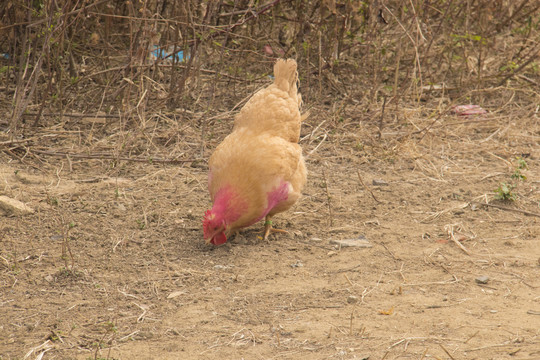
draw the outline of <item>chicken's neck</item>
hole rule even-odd
[[[229,186],[225,186],[217,192],[214,199],[214,203],[211,212],[218,218],[223,219],[226,227],[230,224],[236,221],[247,209],[247,203]]]

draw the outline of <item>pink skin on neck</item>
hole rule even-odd
[[[205,227],[211,224],[215,227],[224,226],[224,230],[226,230],[227,225],[237,220],[241,215],[241,213],[247,209],[247,204],[237,196],[234,190],[229,186],[225,186],[217,192],[214,198],[214,203],[212,208],[205,216],[205,221],[208,221],[208,224],[203,224]],[[221,245],[227,241],[226,237],[223,231],[212,236],[210,242],[216,245]],[[213,215],[212,220],[208,219],[209,215]]]
[[[213,225],[223,223],[225,227],[240,218],[242,212],[247,210],[248,206],[246,202],[238,198],[234,190],[229,186],[225,186],[216,193],[212,209],[208,212],[215,216],[211,221]],[[265,218],[272,209],[280,203],[288,199],[290,183],[283,181],[279,186],[267,194],[267,205],[259,217],[245,226],[251,225]],[[214,234],[210,241],[213,245],[221,245],[227,241],[224,231],[219,233]],[[233,198],[235,206],[232,206]]]
[[[267,194],[267,206],[260,216],[251,223],[250,225],[259,221],[266,217],[271,210],[280,203],[288,199],[289,187],[289,182],[282,181],[280,185],[275,189],[271,191]]]

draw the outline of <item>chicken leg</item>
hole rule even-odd
[[[288,233],[288,231],[280,229],[276,229],[272,227],[272,221],[270,220],[271,218],[270,216],[266,216],[265,221],[264,233],[263,240],[267,240],[271,232],[284,233]]]

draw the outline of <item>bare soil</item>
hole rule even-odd
[[[453,359],[540,359],[540,163],[540,128],[534,106],[517,113],[510,96],[490,108],[487,115],[464,117],[448,114],[433,123],[428,117],[433,109],[400,108],[393,126],[384,127],[380,140],[377,135],[378,113],[359,118],[358,109],[348,108],[338,116],[329,108],[314,109],[303,129],[302,143],[310,175],[302,199],[292,210],[276,217],[276,225],[290,233],[274,235],[265,243],[257,232],[263,224],[256,224],[220,248],[206,245],[202,238],[202,215],[210,205],[206,187],[207,166],[204,161],[168,163],[76,158],[32,152],[27,156],[18,150],[0,152],[0,194],[18,199],[35,210],[34,215],[0,218],[0,359]],[[51,151],[94,152],[80,144],[89,131],[50,126],[33,133],[34,149],[47,145]],[[197,155],[200,130],[195,123],[175,130],[177,154]],[[212,138],[204,145],[204,159],[231,129],[231,117],[213,127]],[[516,201],[497,201],[494,192],[502,182],[513,183]],[[340,247],[330,241],[355,239],[363,234],[372,247]],[[127,141],[144,147],[149,136],[135,131]],[[525,161],[529,169],[521,169],[524,181],[511,177],[519,167],[518,157]]]

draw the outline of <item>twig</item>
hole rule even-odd
[[[507,343],[503,343],[499,344],[495,344],[483,346],[475,348],[469,349],[465,349],[464,352],[470,352],[475,351],[482,350],[495,347],[504,347],[510,345]]]
[[[453,360],[455,360],[455,359],[442,344],[439,344],[439,345],[449,357]]]
[[[61,116],[65,117],[84,118],[92,117],[99,118],[120,118],[121,116],[122,115],[108,114],[97,114],[95,113],[87,114],[65,113],[42,113],[41,116]],[[22,115],[37,115],[40,113],[34,112],[26,112]]]
[[[445,228],[452,241],[463,251],[468,255],[470,255],[470,253],[465,246],[463,246],[459,240],[458,241],[454,235],[454,225],[446,225]]]
[[[6,146],[18,144],[24,143],[29,141],[33,139],[22,139],[20,140],[12,140],[0,142],[0,146]]]
[[[420,359],[421,360],[423,360],[424,359],[426,354],[428,350],[428,348],[426,348],[423,353]]]
[[[125,70],[129,68],[150,68],[157,65],[152,63],[149,64],[131,64],[114,67],[106,69],[91,74],[85,75],[90,78],[99,75],[110,72],[116,72]],[[245,82],[249,80],[242,78],[235,77],[222,72],[218,74],[220,75],[222,77],[241,82]],[[215,75],[219,73],[217,72],[218,71],[201,68],[197,69],[203,73],[211,74]],[[173,68],[173,64],[165,64],[161,63],[156,66],[161,68]],[[250,82],[255,82],[263,78],[267,78],[267,73],[257,78]],[[187,68],[187,65],[176,64],[174,67],[185,69]],[[252,97],[252,94],[248,95]]]
[[[524,210],[506,207],[504,206],[494,204],[472,201],[469,203],[483,206],[496,208],[502,210],[520,213],[523,214],[530,216],[540,217],[540,214],[537,213]]]
[[[327,197],[327,201],[329,214],[329,226],[332,227],[333,225],[333,216],[331,202],[331,197],[329,193],[328,184],[328,179],[327,179],[325,171],[323,170],[324,183]]]
[[[322,140],[320,141],[318,145],[305,156],[305,159],[308,159],[322,144],[326,139],[327,138],[327,134],[325,133],[323,136]]]
[[[375,196],[373,192],[367,186],[363,181],[361,175],[360,176],[360,172],[357,168],[357,173],[359,181],[364,188],[370,193],[372,197],[377,203],[381,203]]]
[[[145,159],[139,158],[134,158],[115,156],[111,154],[79,154],[63,152],[58,152],[39,150],[32,150],[34,153],[52,156],[63,157],[69,157],[77,159],[87,159],[110,160],[117,160],[138,162],[159,163],[177,163],[194,162],[198,159],[169,159],[157,158],[149,157]]]
[[[344,274],[344,276],[348,282],[353,288],[354,286],[354,285],[351,280],[350,280],[346,274]]]
[[[416,283],[404,283],[400,284],[403,286],[418,286],[437,285],[441,285],[452,284],[458,282],[457,276],[453,275],[451,280],[441,281],[430,282]]]
[[[381,114],[379,121],[378,130],[378,139],[380,140],[382,136],[382,131],[384,124],[384,115],[387,99],[386,95],[382,98],[384,99],[383,102]]]
[[[394,260],[398,261],[402,260],[394,255],[394,254],[387,246],[384,242],[381,242],[381,245],[387,250]]]
[[[141,331],[139,330],[137,330],[133,332],[119,339],[118,338],[118,342],[122,342],[127,339],[134,336],[135,335]]]
[[[477,331],[472,335],[465,341],[464,342],[465,345],[467,343],[478,334],[480,330]]]
[[[362,263],[361,265],[357,265],[349,268],[341,269],[338,270],[331,273],[336,273],[349,272],[354,270],[362,266]]]
[[[389,349],[394,347],[406,341],[408,339],[404,338],[396,342],[389,347]],[[382,358],[384,359],[386,356],[386,355]]]

